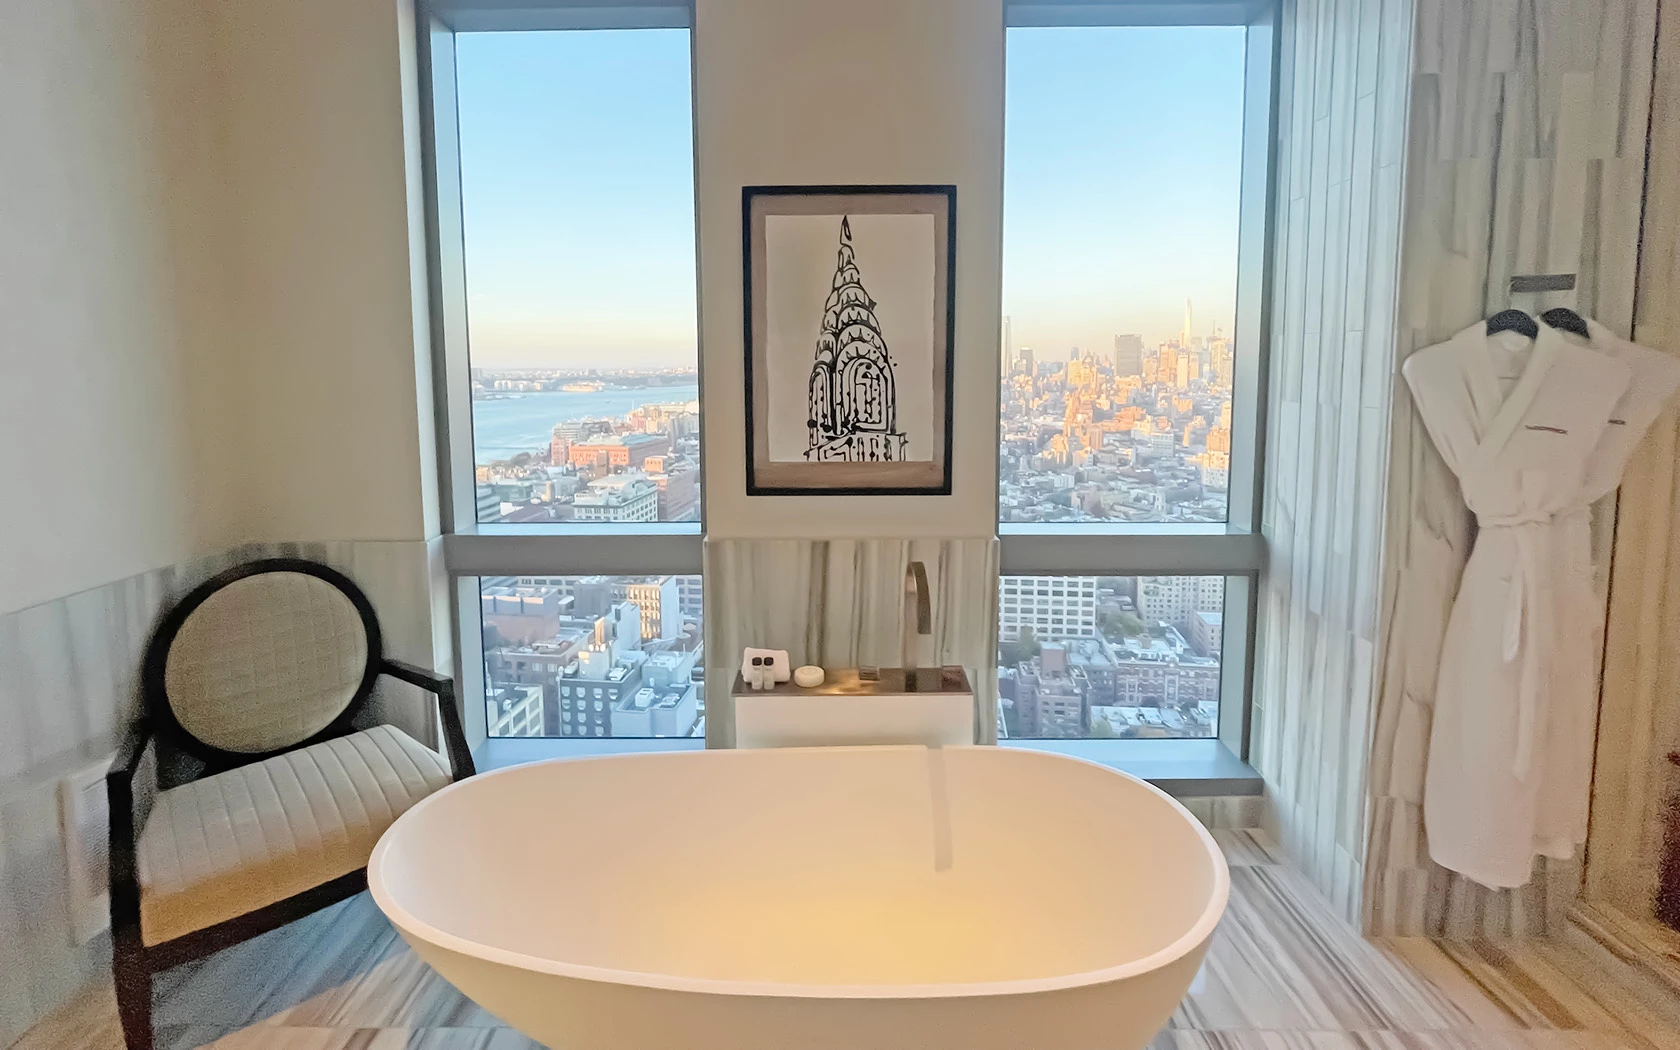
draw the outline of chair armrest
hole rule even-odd
[[[152,731],[148,722],[143,718],[131,726],[118,748],[105,778],[109,814],[108,821],[110,907],[113,937],[130,939],[139,944],[139,923],[140,891],[137,861],[138,830],[143,828],[153,802],[154,790],[142,790],[136,807],[135,776],[152,744]]]
[[[474,775],[476,770],[465,735],[453,680],[432,670],[401,661],[387,658],[380,669],[382,673],[431,693],[437,698],[438,706],[453,777],[458,780]]]

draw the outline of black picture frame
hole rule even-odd
[[[743,186],[741,199],[743,308],[744,438],[747,496],[867,496],[951,495],[954,421],[956,245],[956,186],[947,184],[826,184]],[[933,402],[944,426],[935,426],[934,470],[924,461],[885,464],[853,462],[768,463],[767,384],[761,315],[764,291],[763,220],[768,214],[869,214],[931,214],[935,216],[934,353],[943,356],[942,366],[933,370]],[[807,475],[809,480],[789,481],[790,475]]]

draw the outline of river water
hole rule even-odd
[[[511,395],[494,399],[474,400],[472,404],[475,458],[479,464],[510,457],[522,451],[547,450],[553,427],[560,422],[585,419],[618,418],[645,404],[688,402],[698,399],[697,384],[633,389],[607,389],[591,392],[546,391]]]

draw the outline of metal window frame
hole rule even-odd
[[[480,575],[701,574],[705,500],[699,523],[663,523],[640,526],[479,524],[476,518],[454,38],[460,32],[580,29],[691,28],[694,22],[691,0],[418,0],[417,21],[422,160],[444,563],[454,585],[456,667],[482,667],[478,579]],[[1235,356],[1229,524],[1100,526],[1000,525],[1000,573],[1007,575],[1222,575],[1227,577],[1223,666],[1240,672],[1222,675],[1219,738],[1238,758],[1247,758],[1259,576],[1267,553],[1259,531],[1271,281],[1270,250],[1274,214],[1279,0],[1013,0],[1004,5],[1005,26],[1242,25],[1247,31],[1235,344],[1253,349]],[[460,673],[469,736],[475,746],[485,738],[482,675]],[[704,402],[704,370],[697,379]],[[702,412],[701,441],[708,440]]]

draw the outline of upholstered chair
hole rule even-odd
[[[269,559],[234,567],[193,590],[161,620],[146,650],[141,675],[143,716],[130,730],[106,779],[110,810],[110,893],[114,973],[121,1023],[129,1050],[152,1050],[152,977],[157,972],[270,930],[364,890],[366,864],[377,839],[400,814],[437,789],[474,772],[450,678],[384,657],[378,621],[366,596],[344,575],[309,560]],[[367,701],[382,674],[433,693],[449,761],[393,726],[364,726]]]

